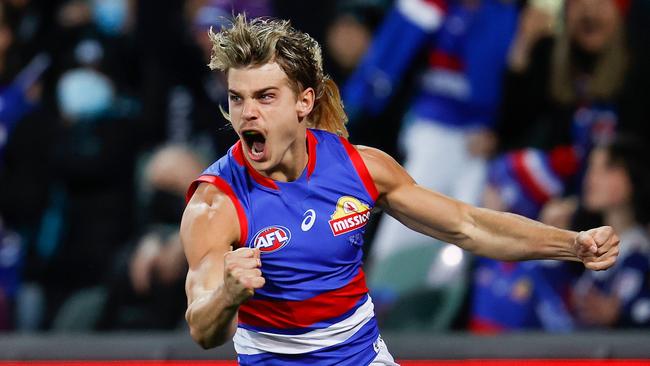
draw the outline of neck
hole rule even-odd
[[[601,56],[597,53],[587,51],[578,45],[574,43],[571,49],[571,57],[575,68],[579,73],[583,73],[588,75],[592,75],[598,62]]]
[[[633,227],[636,223],[634,219],[634,215],[632,209],[628,204],[623,206],[611,209],[605,212],[604,217],[605,224],[613,227],[615,231],[621,233]]]
[[[289,182],[297,180],[302,174],[308,163],[309,157],[308,158],[306,130],[301,133],[299,133],[296,139],[284,153],[279,164],[267,170],[262,171],[259,173],[276,181]]]

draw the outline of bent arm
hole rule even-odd
[[[189,266],[185,287],[188,300],[186,316],[192,338],[205,349],[223,344],[234,335],[236,328],[236,317],[239,304],[225,291],[224,280],[224,256],[239,239],[238,223],[235,207],[228,197],[212,185],[204,183],[200,185],[189,202],[183,215],[180,232],[182,243]]]
[[[462,248],[479,255],[501,260],[556,259],[580,261],[576,253],[575,240],[578,233],[559,229],[516,215],[475,207],[450,198],[417,185],[404,169],[388,155],[378,150],[365,147],[357,147],[380,193],[377,204],[391,215],[411,229],[432,237],[455,244]]]

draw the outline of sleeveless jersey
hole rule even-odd
[[[358,152],[347,140],[329,132],[309,129],[307,133],[309,162],[302,175],[294,182],[280,182],[264,177],[249,165],[240,142],[236,143],[225,156],[209,167],[190,187],[188,199],[201,181],[213,184],[230,197],[235,205],[240,225],[240,245],[260,249],[263,276],[267,283],[239,308],[237,331],[233,339],[240,364],[249,365],[368,365],[377,355],[379,334],[374,314],[374,306],[368,294],[361,262],[364,229],[378,194],[373,181]]]

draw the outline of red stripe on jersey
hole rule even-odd
[[[436,7],[442,11],[444,13],[446,12],[448,8],[447,1],[443,0],[424,0],[425,3],[432,5]]]
[[[301,301],[279,301],[250,299],[241,305],[239,309],[239,322],[246,325],[264,328],[294,329],[307,327],[318,322],[337,317],[352,309],[368,291],[366,286],[364,272],[360,269],[358,274],[346,285],[339,289],[320,294],[309,299]]]
[[[367,168],[362,158],[359,153],[356,149],[348,140],[343,137],[339,137],[346,151],[365,187],[372,200],[375,201],[379,195],[378,191],[375,185],[374,181]]]
[[[308,157],[307,174],[307,178],[309,178],[313,172],[315,168],[316,164],[316,146],[318,142],[316,138],[313,133],[309,130],[307,130],[307,136]]]
[[[520,182],[522,182],[522,186],[532,197],[538,204],[542,204],[548,201],[550,197],[548,193],[539,185],[525,163],[525,152],[517,152],[512,155],[511,160],[512,165],[514,168],[514,172]]]
[[[439,50],[430,53],[429,58],[429,64],[434,67],[446,69],[448,70],[459,71],[463,70],[463,63],[461,59],[457,56],[442,52]]]
[[[199,184],[204,182],[207,183],[212,184],[218,188],[222,192],[227,195],[234,204],[239,222],[240,230],[240,238],[239,243],[241,247],[245,246],[247,240],[248,230],[248,225],[245,212],[241,203],[228,183],[220,177],[211,175],[202,175],[194,181],[191,184],[186,196],[186,202],[190,202],[189,201],[197,189]]]

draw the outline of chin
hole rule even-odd
[[[598,200],[586,198],[583,202],[584,208],[588,211],[594,213],[599,213],[603,211],[607,208],[607,205],[602,202],[598,202]]]
[[[268,159],[259,162],[255,161],[251,161],[249,160],[250,165],[256,170],[259,171],[267,171],[274,167],[276,165],[270,160],[272,159]]]
[[[582,38],[578,41],[579,46],[586,52],[592,54],[598,54],[604,50],[607,45],[607,41],[602,36],[598,35],[599,36],[586,36]]]

